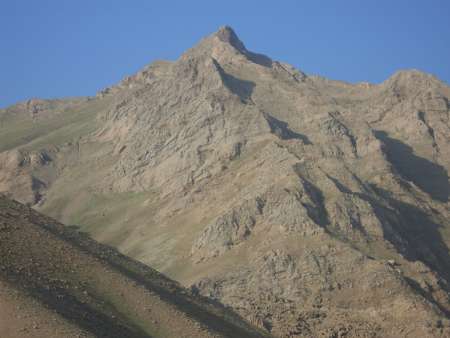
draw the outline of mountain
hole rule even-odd
[[[90,234],[95,239],[153,267],[201,295],[232,307],[238,314],[277,337],[438,337],[450,335],[450,182],[450,88],[435,77],[415,70],[400,71],[381,84],[352,84],[305,74],[289,65],[249,51],[230,27],[222,27],[173,62],[159,60],[114,86],[102,90],[96,97],[55,100],[30,100],[0,111],[0,190],[50,216]]]
[[[115,250],[94,241],[84,234],[63,225],[19,203],[0,195],[0,252],[2,259],[0,267],[0,336],[9,338],[20,337],[230,337],[260,337],[264,336],[230,311],[193,294],[154,270],[119,253]]]

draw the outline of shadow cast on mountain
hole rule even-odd
[[[392,193],[373,184],[366,186],[366,192],[354,192],[337,179],[327,175],[342,193],[354,196],[369,203],[373,209],[382,227],[384,239],[393,245],[397,251],[410,261],[420,261],[433,270],[437,272],[447,282],[441,286],[450,291],[450,250],[439,231],[440,225],[434,221],[432,215],[430,215],[416,206],[397,199],[392,196]],[[355,228],[362,233],[370,241],[370,237],[364,228],[362,223],[362,229],[359,227]],[[428,294],[427,298],[432,297]],[[427,292],[423,290],[420,292]]]
[[[272,67],[273,63],[272,58],[271,60],[268,56],[261,54],[255,53],[248,51],[246,53],[247,58],[254,63],[268,68]]]
[[[328,174],[326,174],[327,178],[330,179],[340,192],[346,194],[358,196],[360,198],[367,201],[369,200],[369,197],[363,194],[359,193],[354,193],[347,187],[343,184],[336,178]],[[369,237],[369,236],[366,230],[361,222],[357,219],[351,218],[350,222],[353,229],[354,229],[360,232],[365,238]]]
[[[407,180],[412,182],[433,199],[444,203],[449,200],[450,190],[450,186],[448,174],[444,167],[429,160],[415,155],[412,148],[408,145],[396,139],[389,137],[387,133],[382,131],[374,131],[375,137],[384,143],[387,158],[397,171],[402,176]]]
[[[325,199],[322,191],[316,186],[309,181],[303,178],[303,185],[305,190],[312,201],[313,201],[314,205],[311,205],[306,203],[302,203],[305,208],[306,208],[308,216],[318,225],[325,229],[330,223],[329,216],[327,210],[325,206]],[[301,177],[296,166],[293,167],[299,177]]]
[[[271,132],[283,140],[297,139],[302,141],[305,145],[310,145],[312,144],[308,137],[302,134],[296,132],[290,129],[287,123],[278,119],[267,113],[264,113],[264,116],[269,125]]]
[[[437,307],[443,313],[449,318],[450,318],[450,311],[436,301],[433,296],[429,290],[425,290],[418,282],[413,279],[406,276],[404,276],[404,277],[406,281],[409,285],[412,288],[419,294],[426,299],[431,303]]]
[[[327,175],[341,192],[345,194],[354,196],[369,203],[373,209],[383,229],[383,236],[389,242],[407,259],[411,261],[415,261],[419,260],[432,269],[438,272],[450,283],[450,250],[439,231],[440,225],[434,221],[432,215],[430,215],[416,206],[392,197],[392,193],[373,184],[366,186],[366,192],[354,192],[337,179]],[[368,236],[366,231],[362,229],[364,235]]]
[[[422,262],[434,270],[437,271],[450,282],[450,249],[446,244],[441,235],[439,229],[441,226],[434,221],[431,216],[416,206],[393,198],[390,192],[374,185],[371,185],[375,192],[383,199],[388,202],[390,208],[381,205],[372,199],[368,199],[374,208],[378,218],[384,223],[387,221],[389,225],[395,232],[393,235],[388,227],[384,229],[385,238],[398,248],[401,253],[409,260],[413,261],[418,260]],[[399,239],[406,240],[406,243],[401,243]]]
[[[368,202],[373,209],[383,229],[384,239],[391,243],[398,252],[411,262],[420,261],[432,270],[437,272],[441,278],[440,283],[441,287],[448,292],[450,291],[450,250],[439,231],[440,225],[434,221],[430,215],[414,205],[393,198],[390,192],[374,185],[366,186],[365,192],[354,192],[336,178],[327,175],[341,193],[354,196]],[[433,296],[432,292],[426,290],[413,279],[405,277],[406,282],[417,292],[441,310],[446,316],[450,315],[448,309]],[[321,222],[329,234],[357,249],[359,247],[346,237],[326,226],[328,222]],[[360,231],[370,241],[370,236],[362,224],[354,229]],[[327,219],[327,211],[319,207],[318,212],[323,213],[322,218]]]
[[[232,93],[236,95],[244,102],[251,101],[251,97],[255,86],[255,82],[244,80],[237,78],[232,75],[227,73],[215,59],[213,59],[214,64],[220,75],[225,85]]]

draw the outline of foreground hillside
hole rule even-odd
[[[0,195],[0,313],[0,337],[58,337],[242,337],[262,337],[232,312],[194,296],[174,282],[153,270],[122,255],[110,248],[100,245],[83,234],[65,227],[51,218],[46,217],[25,206]]]
[[[450,182],[450,88],[433,76],[416,70],[400,71],[381,84],[351,84],[308,75],[291,66],[247,50],[231,28],[225,26],[190,49],[174,62],[158,61],[91,98],[55,100],[31,100],[0,111],[0,190],[44,213],[89,233],[93,238],[155,268],[198,293],[232,307],[240,315],[271,334],[281,337],[441,337],[450,333]]]

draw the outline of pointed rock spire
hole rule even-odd
[[[231,45],[235,48],[242,52],[246,52],[247,51],[244,44],[242,42],[231,27],[229,26],[223,26],[219,28],[219,29],[214,35],[219,38],[222,42],[228,43]]]

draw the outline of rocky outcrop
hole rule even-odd
[[[0,192],[6,192],[11,196],[30,205],[34,205],[40,201],[43,193],[47,187],[46,183],[37,177],[33,172],[38,172],[44,167],[50,164],[52,160],[47,152],[43,151],[29,152],[23,152],[15,150],[0,153]]]

